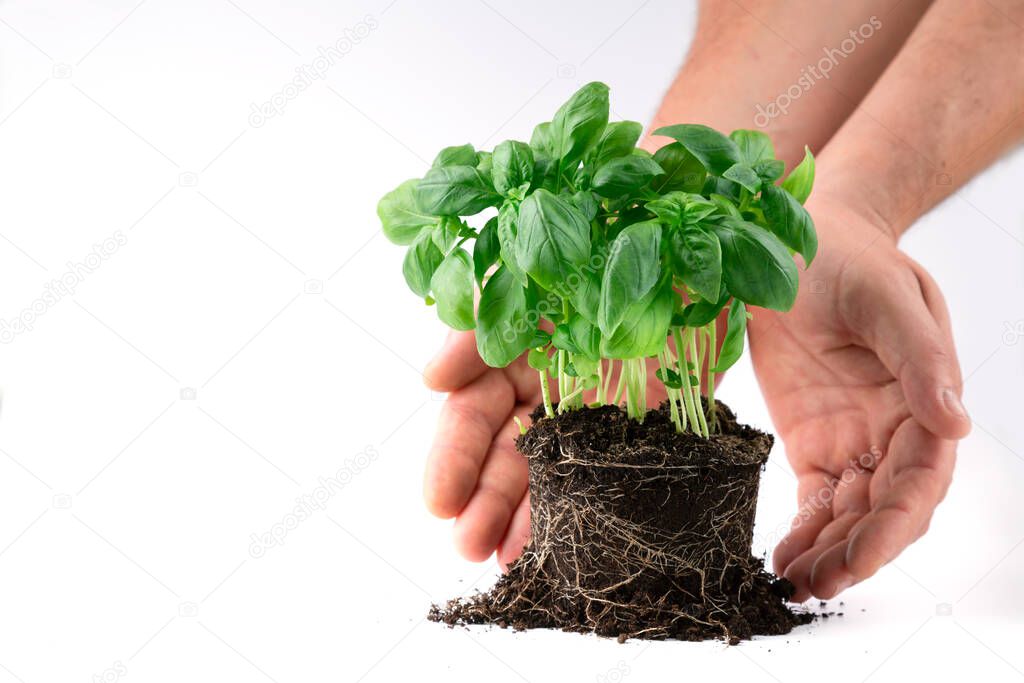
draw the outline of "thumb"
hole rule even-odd
[[[876,298],[874,315],[867,316],[868,322],[863,331],[867,340],[887,368],[899,382],[905,399],[913,417],[928,430],[940,438],[958,439],[967,435],[971,428],[971,421],[961,401],[962,385],[960,370],[951,334],[940,326],[933,308],[938,307],[940,319],[945,320],[945,305],[937,288],[924,271],[915,270],[916,286],[908,290],[890,281],[885,294]],[[897,291],[906,293],[901,296],[893,296]]]

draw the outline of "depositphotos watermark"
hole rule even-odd
[[[127,237],[120,229],[101,242],[93,245],[93,250],[81,260],[76,262],[69,261],[63,274],[45,284],[42,293],[16,316],[8,319],[0,319],[0,343],[9,344],[19,335],[33,330],[38,319],[67,296],[73,295],[78,286],[116,252],[128,242]]]
[[[801,69],[799,78],[783,92],[766,105],[757,104],[754,122],[757,127],[764,128],[776,117],[787,114],[793,102],[798,99],[822,79],[830,79],[831,71],[856,51],[857,47],[873,36],[882,26],[882,21],[872,14],[869,20],[856,29],[849,30],[849,37],[842,40],[838,47],[823,47],[824,56],[815,64],[809,64]]]
[[[302,523],[325,509],[332,498],[336,495],[358,475],[367,469],[379,456],[379,452],[372,446],[368,446],[358,454],[345,460],[343,465],[330,477],[319,477],[317,487],[310,492],[295,498],[296,505],[276,523],[261,534],[253,533],[250,537],[249,556],[255,559],[262,558],[271,547],[284,545],[286,537]]]
[[[320,45],[317,49],[317,55],[310,63],[301,65],[295,68],[296,76],[282,86],[280,90],[261,103],[252,102],[248,121],[251,127],[258,128],[264,125],[268,119],[282,114],[289,103],[310,87],[314,82],[324,79],[328,71],[338,63],[375,30],[380,26],[375,16],[367,14],[362,20],[344,30],[340,38],[326,47]]]
[[[830,506],[840,491],[854,482],[858,476],[875,470],[883,458],[881,450],[876,446],[872,446],[869,451],[849,460],[848,465],[838,478],[832,477],[815,493],[804,500],[792,522],[788,524],[784,523],[777,525],[775,529],[766,534],[757,534],[757,538],[767,548],[772,547],[804,524],[818,511]]]

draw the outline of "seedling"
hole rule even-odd
[[[727,136],[705,125],[676,124],[653,131],[674,140],[652,154],[636,147],[643,127],[634,121],[609,122],[608,86],[595,81],[580,88],[549,121],[536,126],[529,143],[507,139],[490,152],[464,145],[442,149],[423,178],[406,181],[379,202],[378,213],[388,240],[408,247],[402,271],[411,290],[435,308],[440,319],[455,330],[475,330],[478,352],[487,365],[503,368],[525,353],[538,374],[546,416],[557,414],[551,384],[556,385],[558,413],[584,408],[584,392],[595,392],[590,405],[624,402],[630,418],[644,420],[648,381],[664,384],[675,429],[706,437],[716,431],[715,378],[740,359],[751,305],[786,312],[795,302],[798,279],[795,253],[809,266],[818,248],[813,221],[803,206],[815,178],[811,151],[787,177],[767,134],[738,129]],[[489,214],[474,227],[464,219]],[[658,369],[649,375],[648,361]]]

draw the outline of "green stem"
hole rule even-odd
[[[626,367],[626,361],[620,361],[620,367],[619,365],[620,372],[615,391],[613,402],[616,406],[620,404],[623,394],[625,385]]]
[[[691,355],[695,360],[695,372],[696,382],[692,384],[693,397],[698,418],[699,433],[706,438],[710,436],[701,400],[700,383],[700,359],[696,345],[697,329],[690,329],[688,339]]]
[[[708,397],[709,431],[717,431],[717,413],[715,399],[715,373],[713,369],[717,364],[716,351],[717,353],[717,319],[711,322],[707,327],[708,341],[708,388],[707,397]]]
[[[680,327],[673,330],[679,356],[678,361],[679,373],[683,381],[682,395],[691,430],[699,435],[699,423],[695,408],[690,384],[692,375],[687,364],[687,353],[688,345],[684,339]],[[687,328],[685,333],[689,336],[692,332],[692,328]]]
[[[546,369],[538,371],[541,387],[542,396],[545,409],[545,413],[547,417],[554,417],[555,414],[552,403],[550,390]]]
[[[670,406],[670,412],[672,421],[676,427],[677,432],[683,432],[684,428],[680,420],[679,412],[675,398],[675,391],[673,388],[666,386],[666,391]],[[658,354],[659,367],[667,380],[668,366],[666,359],[666,353],[664,350]]]

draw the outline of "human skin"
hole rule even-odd
[[[855,15],[819,16],[800,3],[703,3],[695,46],[654,122],[703,122],[720,129],[753,128],[754,109],[787,89],[809,61],[804,45],[832,46],[876,12],[884,25],[824,81],[820,81],[767,127],[780,157],[792,163],[802,156],[802,144],[825,146],[819,160],[819,183],[807,205],[820,230],[820,254],[803,278],[795,309],[784,315],[756,308],[748,331],[755,370],[797,478],[800,504],[828,489],[837,495],[794,528],[774,552],[775,568],[796,584],[798,601],[813,595],[826,598],[871,575],[923,532],[951,477],[956,439],[966,434],[971,423],[959,402],[960,377],[944,302],[927,273],[896,248],[896,238],[912,221],[1021,135],[1007,114],[1020,109],[1020,95],[1005,87],[1007,74],[990,60],[1020,51],[1021,37],[985,13],[1002,11],[985,4],[940,0],[917,22],[927,3],[903,3],[887,22],[884,3],[869,3]],[[455,545],[467,559],[482,561],[496,550],[502,566],[518,555],[530,532],[526,464],[514,449],[514,415],[524,420],[540,399],[535,373],[520,359],[504,370],[487,368],[476,354],[472,333],[454,333],[424,374],[432,389],[449,392],[427,464],[424,493],[429,511],[455,520]],[[939,161],[956,170],[949,185],[935,186],[935,171],[893,152],[899,138],[945,154]],[[884,456],[869,470],[857,472],[848,485],[836,486],[850,462],[875,445]],[[792,52],[761,45],[756,32],[777,33],[800,36]],[[943,40],[971,46],[971,51],[942,51]],[[989,106],[970,110],[975,97],[993,98]],[[937,116],[952,104],[958,116]],[[720,73],[730,73],[728,90],[721,82]],[[898,56],[881,79],[882,70],[898,51]]]

